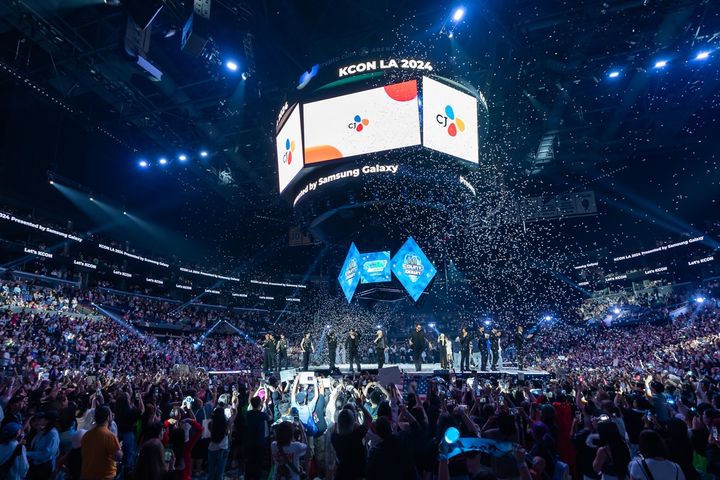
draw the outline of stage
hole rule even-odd
[[[516,378],[520,380],[547,380],[552,377],[549,371],[530,369],[519,370],[513,366],[502,367],[496,370],[479,371],[475,369],[463,372],[451,370],[440,370],[440,363],[428,364],[423,364],[421,371],[415,371],[415,364],[407,363],[399,364],[386,364],[384,368],[393,367],[398,367],[401,373],[413,377],[424,377],[441,376],[446,377],[450,374],[454,374],[458,378],[478,377],[485,379]],[[331,372],[328,365],[310,365],[308,369],[318,375],[328,376],[351,375],[349,364],[336,364],[336,370]],[[362,363],[361,368],[361,373],[378,374],[377,363]],[[281,371],[281,380],[293,378],[299,369],[292,368]]]

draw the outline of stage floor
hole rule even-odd
[[[513,366],[509,366],[493,370],[482,371],[478,370],[474,370],[463,372],[450,370],[451,372],[465,377],[472,376],[477,372],[478,376],[490,378],[499,377],[504,375],[516,377],[520,372],[526,377],[530,378],[543,377],[549,377],[550,373],[546,371],[542,370],[529,369],[519,370]],[[440,370],[440,363],[428,364],[422,364],[422,369],[419,373],[415,369],[415,365],[410,363],[402,363],[400,364],[386,364],[385,367],[390,367],[397,366],[401,372],[410,375],[417,375],[426,376],[431,375]],[[324,373],[329,371],[329,365],[310,365],[309,369],[318,373]],[[367,363],[361,364],[362,371],[366,371],[376,373],[378,369],[376,363],[367,364]],[[342,374],[350,373],[350,368],[348,363],[335,365]]]

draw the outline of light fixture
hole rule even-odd
[[[451,445],[458,441],[460,437],[460,433],[458,429],[454,427],[450,427],[445,431],[444,436],[444,440],[446,443]]]
[[[709,58],[710,54],[710,52],[708,51],[701,51],[696,55],[695,60],[704,60]]]
[[[453,13],[452,18],[454,22],[459,22],[463,18],[465,14],[465,10],[464,7],[459,7],[455,9]]]
[[[232,60],[228,60],[227,62],[226,60],[225,66],[229,71],[236,72],[239,68],[238,64],[234,61]]]
[[[609,79],[610,78],[616,78],[620,76],[620,71],[616,70],[612,71],[608,74]]]
[[[666,60],[660,60],[655,63],[654,68],[658,69],[660,68],[664,68],[666,65],[667,67],[668,61]]]
[[[89,200],[94,202],[94,198],[91,196],[90,195]]]
[[[249,77],[249,73],[247,72],[242,72],[241,77],[242,80],[247,80]]]
[[[150,165],[149,164],[146,160],[140,160],[138,163],[138,165],[142,168],[146,168]]]
[[[431,328],[435,328],[436,324],[434,323],[429,323],[429,325],[427,325]]]
[[[552,316],[548,315],[547,315],[543,317],[545,321],[550,321],[552,320]]]
[[[208,157],[208,152],[203,150],[203,151],[200,152],[200,156],[204,158]]]
[[[49,181],[50,185],[54,185],[54,181],[52,180]]]
[[[613,310],[612,310],[615,315],[619,315],[621,312],[620,308],[616,307],[614,307]]]
[[[705,299],[704,297],[700,296],[699,296],[695,298],[695,302],[700,304],[703,303],[704,303]]]
[[[454,38],[454,36],[453,32],[451,32],[448,34],[448,38],[450,39]]]
[[[183,162],[187,160],[187,156],[185,154],[181,154],[178,156],[178,160],[183,161]]]
[[[168,163],[167,159],[163,157],[164,158],[160,158],[158,162],[159,162],[160,165],[166,165]]]

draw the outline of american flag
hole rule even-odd
[[[404,380],[403,388],[403,392],[409,391],[409,385],[412,381],[416,383],[416,387],[415,391],[420,401],[425,401],[427,397],[429,390],[429,384],[430,376],[420,376],[416,377],[406,376]]]

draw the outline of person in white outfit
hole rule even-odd
[[[639,448],[640,456],[632,460],[629,465],[629,472],[632,480],[685,480],[684,473],[679,465],[667,459],[668,453],[665,443],[659,433],[653,430],[643,430],[639,436]]]

